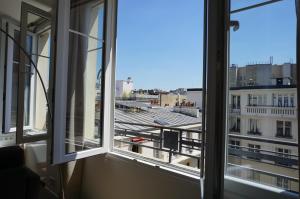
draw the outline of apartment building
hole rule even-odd
[[[117,80],[116,83],[116,89],[115,96],[118,98],[129,98],[131,95],[134,89],[134,85],[133,80],[129,77],[128,76],[127,80]]]
[[[235,66],[231,67],[229,77],[230,81],[229,104],[228,142],[230,146],[229,151],[229,165],[236,165],[245,166],[253,169],[250,174],[242,169],[238,169],[230,171],[233,175],[254,180],[263,183],[271,184],[285,188],[294,191],[298,191],[298,187],[295,181],[298,177],[297,164],[295,158],[298,153],[298,147],[294,144],[298,142],[297,97],[297,90],[295,84],[295,77],[292,76],[292,71],[295,66],[294,64],[271,65],[259,64],[239,68]],[[268,176],[262,171],[267,171],[271,173],[276,173],[282,175],[275,177],[270,175]],[[240,150],[238,154],[237,149]]]

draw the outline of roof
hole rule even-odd
[[[151,105],[147,103],[129,100],[127,101],[121,100],[117,100],[115,103],[118,105],[120,105],[133,108],[135,107],[136,108],[146,108],[151,107]]]
[[[186,115],[179,113],[172,112],[172,108],[162,108],[158,109],[149,109],[144,111],[138,112],[128,112],[123,110],[117,109],[115,109],[115,120],[117,121],[128,122],[144,124],[153,125],[160,125],[168,127],[174,127],[190,125],[195,124],[200,124],[201,122],[201,117],[197,118]],[[125,124],[115,123],[115,127],[118,128],[123,128],[135,130],[139,130],[144,129],[149,127],[130,125]],[[163,123],[164,124],[159,124],[159,122]]]
[[[188,88],[187,91],[202,91],[204,89],[200,88]]]

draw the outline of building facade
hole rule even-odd
[[[297,145],[298,141],[297,98],[297,93],[295,72],[295,64],[286,63],[281,65],[264,64],[250,65],[240,68],[235,65],[229,68],[229,85],[230,87],[228,99],[229,104],[228,113],[228,157],[227,172],[234,176],[262,183],[269,184],[292,191],[298,191],[298,155],[298,149]]]
[[[132,80],[129,76],[127,80],[116,80],[116,86],[115,97],[120,98],[126,98],[130,97],[131,94],[134,89],[134,85]]]

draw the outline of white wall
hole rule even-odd
[[[118,97],[122,97],[126,96],[129,97],[129,96],[133,90],[134,88],[133,82],[131,81],[120,80],[116,80],[116,91],[115,96]]]
[[[187,101],[193,103],[195,103],[196,107],[200,107],[198,108],[202,109],[202,91],[189,91],[188,89],[187,94]]]
[[[135,161],[125,159],[110,155],[105,156],[97,156],[89,158],[85,160],[82,182],[82,193],[81,198],[88,199],[186,199],[200,199],[200,185],[199,180],[195,179],[189,178],[154,167],[139,163]]]

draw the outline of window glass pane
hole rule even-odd
[[[114,148],[127,154],[142,156],[148,160],[157,162],[198,174],[201,163],[201,142],[202,136],[201,131],[202,113],[202,67],[203,5],[203,1],[197,0],[190,0],[188,4],[178,0],[155,0],[151,1],[129,0],[120,0],[118,7],[118,31],[115,104],[115,127]],[[239,102],[235,95],[231,106],[237,109]],[[180,23],[181,28],[177,28]]]
[[[234,30],[231,27],[230,34],[230,59],[228,83],[228,96],[235,95],[240,95],[240,111],[238,116],[240,119],[240,134],[233,133],[229,127],[227,133],[228,153],[226,165],[227,174],[239,178],[284,189],[288,191],[299,192],[298,155],[298,131],[297,104],[296,50],[296,20],[295,1],[283,0],[270,4],[231,14],[231,21],[239,21],[239,28]],[[231,0],[231,6],[232,10],[244,7],[267,1],[259,0],[251,1]],[[236,141],[240,141],[240,149],[232,149],[232,140]],[[228,111],[228,124],[232,124],[233,115],[233,111]],[[230,100],[227,105],[230,107]],[[235,73],[231,73],[234,69]],[[239,172],[231,172],[234,170]]]
[[[67,107],[66,146],[65,144],[66,153],[69,153],[101,146],[101,141],[102,131],[101,126],[102,118],[101,114],[103,105],[101,93],[102,65],[102,50],[103,30],[104,8],[102,1],[87,1],[71,0],[70,26],[69,37],[69,57],[68,80]]]
[[[18,82],[19,61],[20,57],[20,50],[18,46],[14,43],[13,54],[13,63],[12,84],[12,89],[11,93],[12,97],[11,106],[11,120],[10,127],[15,129],[16,125],[17,113],[17,104]],[[25,88],[24,99],[24,126],[28,126],[30,121],[30,99],[32,71],[31,65],[29,59],[26,59],[26,66],[25,64],[26,70],[25,79],[25,83],[24,90]],[[32,36],[28,35],[26,41],[27,41],[26,46],[26,51],[30,56],[32,53]],[[14,32],[14,40],[15,38],[17,42],[20,42],[20,32],[16,30]]]
[[[32,122],[31,131],[26,133],[31,135],[45,133],[47,132],[47,128],[48,120],[47,116],[49,108],[47,105],[45,94],[42,85],[41,81],[38,77],[36,72],[35,74],[34,89],[33,99],[35,103],[33,103],[33,115]],[[45,87],[48,96],[49,81],[50,63],[50,53],[51,33],[48,29],[47,31],[41,33],[37,35],[37,51],[34,57],[36,61],[37,70],[38,69]]]

